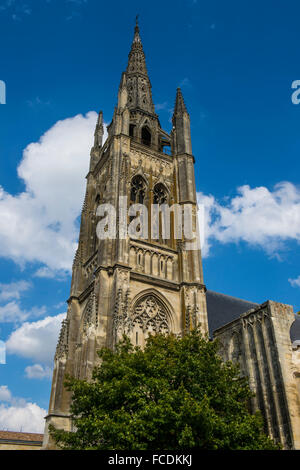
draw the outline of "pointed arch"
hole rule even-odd
[[[159,183],[156,183],[153,189],[153,200],[154,204],[159,204],[159,205],[168,203],[169,195],[169,191],[167,187],[161,182],[157,182]]]
[[[88,329],[92,326],[97,327],[97,315],[96,308],[97,308],[95,300],[93,293],[88,300],[82,312],[80,322],[79,335],[82,335],[82,333],[87,333]]]
[[[155,289],[148,289],[141,292],[133,299],[131,308],[133,325],[138,324],[144,332],[147,333],[147,331],[154,332],[160,332],[169,333],[174,330],[174,314],[172,306],[164,296],[160,292]]]
[[[132,178],[131,182],[130,197],[130,203],[133,204],[137,203],[139,204],[143,204],[145,200],[146,196],[147,188],[147,183],[145,179],[142,175],[138,174],[137,174]]]

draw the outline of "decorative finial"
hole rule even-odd
[[[135,31],[139,31],[138,18],[139,20],[139,14],[137,14],[136,17],[136,22]]]

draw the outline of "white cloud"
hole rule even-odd
[[[247,185],[238,188],[238,195],[225,201],[222,205],[212,195],[208,196],[198,193],[198,204],[204,204],[206,210],[204,255],[208,255],[210,246],[214,240],[223,244],[242,241],[265,250],[270,255],[277,254],[285,248],[285,243],[289,241],[300,242],[300,189],[296,186],[289,182],[281,182],[274,187],[272,191],[265,187],[251,188]]]
[[[27,403],[22,406],[16,406],[4,404],[0,404],[0,429],[5,430],[20,432],[39,433],[43,433],[44,431],[45,422],[44,419],[47,413],[47,411],[39,406],[35,403]]]
[[[211,244],[211,239],[212,237],[210,229],[212,224],[212,214],[214,210],[216,204],[215,200],[213,196],[207,196],[201,193],[197,193],[198,211],[198,216],[200,236],[201,244],[202,256],[204,257],[208,256]]]
[[[36,403],[32,403],[22,398],[14,397],[9,389],[5,384],[0,387],[0,401],[5,402],[0,404],[0,430],[17,431],[39,433],[44,433],[44,418],[47,414],[46,410],[40,407]]]
[[[294,287],[300,287],[300,276],[298,276],[298,278],[293,279],[289,279],[290,284]]]
[[[50,367],[41,365],[42,364],[34,364],[34,365],[26,367],[25,370],[26,377],[30,379],[51,379],[52,377],[52,370]]]
[[[25,310],[21,308],[19,301],[22,293],[28,290],[32,287],[32,283],[25,281],[20,281],[16,282],[13,282],[9,284],[0,284],[0,303],[4,303],[0,307],[0,322],[5,323],[15,323],[22,322],[26,320],[31,317],[40,317],[46,313],[46,307],[34,307],[29,310]],[[10,300],[10,302],[6,302]]]
[[[47,317],[41,320],[32,323],[27,322],[21,325],[19,328],[12,332],[6,343],[7,354],[14,354],[25,358],[32,359],[33,361],[47,365],[52,365],[53,359],[62,321],[67,316],[63,313],[53,317]]]
[[[66,272],[62,270],[59,270],[51,269],[46,266],[40,268],[34,273],[34,277],[48,279],[55,279],[58,281],[64,281],[66,278]]]
[[[18,302],[12,301],[0,307],[0,322],[5,323],[15,323],[22,322],[26,320],[31,317],[39,317],[43,316],[46,312],[46,307],[40,307],[42,308],[34,307],[29,310],[22,310]]]
[[[6,284],[0,283],[0,301],[5,301],[13,299],[16,300],[16,299],[20,299],[21,295],[22,292],[26,291],[32,287],[32,283],[25,281],[19,281],[17,282],[13,282],[9,284]]]
[[[66,302],[64,301],[62,302],[60,302],[53,307],[56,309],[60,309],[66,305]]]
[[[40,276],[53,275],[53,271],[70,271],[74,254],[77,244],[78,228],[76,224],[76,220],[80,213],[83,201],[85,189],[85,176],[88,170],[90,149],[93,143],[93,137],[97,116],[96,112],[89,112],[85,116],[79,115],[58,122],[42,136],[38,142],[29,144],[24,151],[22,160],[18,169],[18,176],[24,180],[26,190],[18,195],[12,195],[8,193],[0,186],[0,256],[14,260],[17,264],[24,264],[28,262],[40,262],[43,268],[36,273]],[[42,270],[46,267],[48,271]]]
[[[10,402],[12,399],[12,395],[10,391],[6,385],[2,385],[4,386],[0,386],[0,401],[6,402]]]
[[[55,278],[56,274],[54,270],[52,270],[45,266],[46,267],[42,267],[37,270],[34,275],[35,277],[44,278],[48,278],[50,279]]]

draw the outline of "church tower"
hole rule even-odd
[[[45,434],[44,447],[51,448],[47,428],[49,423],[67,430],[71,430],[70,409],[70,394],[63,386],[65,374],[90,380],[92,371],[98,360],[97,350],[104,346],[112,349],[125,332],[135,345],[144,346],[146,337],[152,332],[174,333],[180,335],[199,325],[204,334],[208,333],[205,287],[203,278],[200,248],[187,237],[185,231],[176,229],[182,226],[186,213],[191,215],[193,231],[197,229],[197,208],[194,169],[190,130],[190,118],[180,89],[177,90],[171,134],[162,129],[153,103],[151,87],[138,25],[136,25],[126,71],[122,75],[112,121],[108,127],[108,137],[104,143],[103,114],[99,113],[91,155],[84,202],[82,212],[78,248],[74,259],[71,288],[67,316],[63,323],[56,351],[51,394]],[[169,207],[170,225],[168,232],[162,207]],[[131,232],[123,229],[134,223],[140,236],[133,236]],[[107,227],[114,221],[116,230]],[[113,208],[112,215],[107,215],[109,208]]]

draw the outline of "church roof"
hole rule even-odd
[[[206,294],[207,303],[208,319],[209,332],[211,336],[215,330],[237,319],[243,313],[253,308],[257,308],[258,304],[233,297],[212,291],[208,290]]]
[[[6,442],[7,443],[25,443],[38,445],[42,445],[43,439],[43,434],[31,433],[16,432],[6,431],[0,431],[0,443]]]
[[[259,304],[247,301],[212,291],[208,290],[206,294],[207,301],[208,323],[210,336],[213,336],[213,332],[217,329],[237,319],[242,314],[249,310],[257,308]],[[300,340],[300,316],[295,316],[295,321],[292,326],[290,332],[292,343],[296,340]]]

